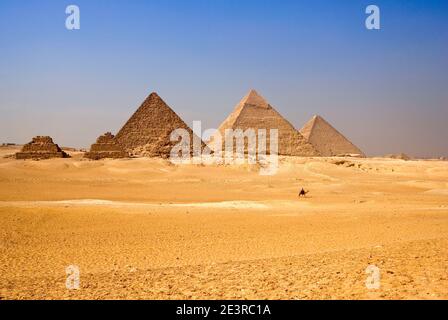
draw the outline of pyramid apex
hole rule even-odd
[[[157,92],[154,91],[150,93],[149,97],[156,97],[160,98],[160,97]]]
[[[254,95],[259,96],[258,92],[254,89],[250,89],[248,95]]]
[[[317,114],[312,117],[312,119],[308,122],[311,123],[314,125],[316,125],[318,123],[327,123],[327,121],[321,116]]]
[[[153,103],[158,103],[158,102],[166,104],[164,100],[160,97],[158,93],[154,91],[149,94],[145,100],[146,102]]]
[[[255,89],[251,89],[247,95],[242,99],[239,105],[241,106],[246,105],[250,105],[258,107],[269,108],[269,103],[260,95],[258,93]]]
[[[250,89],[250,90],[246,96],[247,99],[259,99],[266,100],[254,89]]]

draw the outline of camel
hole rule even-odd
[[[298,196],[301,197],[302,195],[304,198],[309,191],[308,190],[306,191],[302,188],[300,191]]]

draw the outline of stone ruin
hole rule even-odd
[[[115,142],[115,136],[108,132],[97,138],[96,143],[91,145],[90,151],[85,153],[84,157],[89,159],[96,160],[107,158],[124,158],[128,157],[128,153],[125,152],[122,147]]]
[[[16,159],[39,159],[62,158],[69,158],[70,156],[61,149],[58,145],[54,143],[51,137],[47,136],[35,136],[30,143],[24,145],[21,151],[16,154]]]

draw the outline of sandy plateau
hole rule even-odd
[[[395,159],[319,158],[282,157],[278,174],[268,177],[259,175],[256,166],[230,166],[172,165],[167,160],[145,158],[90,161],[72,152],[73,158],[37,161],[3,158],[19,149],[0,147],[0,299],[354,299],[448,299],[448,161],[407,161]],[[80,270],[80,290],[68,290],[65,286],[67,265],[77,265]],[[365,271],[369,265],[378,266],[381,276],[380,289],[368,289],[365,284],[368,275]],[[298,190],[302,187],[310,191],[306,198],[297,199]]]

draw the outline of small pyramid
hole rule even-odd
[[[346,138],[325,120],[320,116],[316,115],[299,131],[317,150],[322,156],[354,155],[359,155],[365,157],[365,154],[357,147]]]
[[[404,160],[408,161],[406,160],[411,160],[411,157],[404,153],[400,153],[398,154],[388,154],[384,156],[385,158],[398,159]]]
[[[218,130],[222,137],[222,146],[225,147],[225,129],[239,129],[243,130],[252,129],[266,129],[267,137],[267,145],[269,145],[269,129],[278,129],[278,155],[301,156],[318,156],[319,154],[313,146],[285,119],[261,96],[255,90],[251,90],[237,105],[234,110],[220,126]],[[212,137],[209,143],[213,148],[214,138]],[[269,146],[266,150],[269,151]]]
[[[58,145],[54,143],[51,137],[47,136],[35,136],[29,144],[25,144],[20,152],[16,153],[16,159],[39,159],[62,158],[69,158],[70,156],[62,150]]]
[[[123,158],[128,157],[128,154],[124,151],[120,145],[115,142],[114,137],[110,131],[99,137],[98,138],[95,143],[91,145],[90,151],[85,153],[84,157],[89,159],[96,160],[107,158]]]
[[[124,150],[132,155],[154,157],[161,157],[166,158],[170,156],[171,149],[179,142],[170,142],[170,134],[176,129],[184,129],[188,131],[191,139],[189,148],[193,149],[193,139],[199,139],[201,145],[204,146],[203,142],[198,138],[181,118],[153,91],[146,99],[116,135],[115,140]]]

